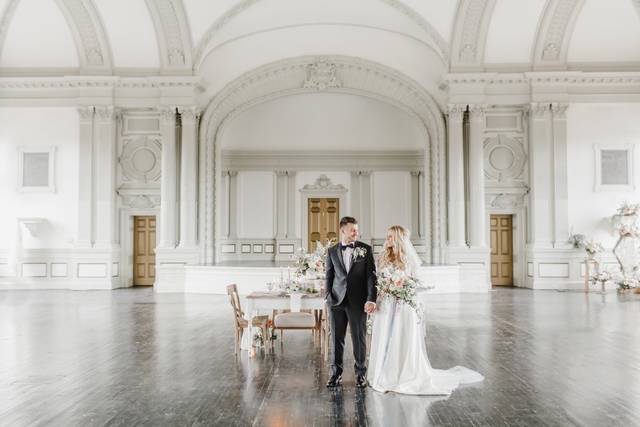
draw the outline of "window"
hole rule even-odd
[[[55,148],[51,147],[49,148],[21,148],[19,151],[19,174],[18,179],[20,191],[29,192],[55,192],[54,177],[54,158]]]
[[[609,145],[605,146],[595,146],[596,162],[595,191],[604,191],[608,190],[623,191],[633,191],[635,187],[634,183],[633,166],[633,145]]]

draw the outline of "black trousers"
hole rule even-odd
[[[346,296],[340,305],[331,307],[329,311],[332,333],[333,356],[331,362],[332,375],[340,375],[343,371],[343,357],[344,353],[347,324],[349,324],[355,362],[355,369],[356,375],[365,375],[366,371],[366,323],[367,315],[364,309],[364,304],[351,305]]]

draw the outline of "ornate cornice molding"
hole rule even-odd
[[[112,68],[112,56],[105,30],[92,0],[56,0],[59,7],[66,19],[74,38],[78,52],[81,67],[81,71],[89,71],[94,72],[109,73]]]
[[[399,0],[375,0],[381,2],[396,10],[411,20],[425,32],[428,37],[429,43],[444,61],[446,63],[449,57],[449,52],[447,43],[432,25],[417,12],[406,4]],[[232,7],[215,21],[209,28],[198,42],[193,55],[193,65],[198,66],[205,56],[209,44],[220,30],[232,20],[262,0],[242,0]]]
[[[290,174],[296,171],[307,171],[328,170],[345,171],[350,170],[354,173],[372,170],[415,170],[424,166],[424,156],[422,152],[416,151],[370,151],[364,152],[327,150],[323,151],[259,151],[242,151],[226,150],[221,153],[223,169],[252,170],[286,170]]]
[[[190,32],[183,4],[181,0],[146,0],[147,6],[150,12],[154,25],[159,45],[162,68],[165,70],[183,71],[192,69],[192,46]]]
[[[481,69],[484,61],[484,53],[489,25],[495,4],[495,0],[461,0],[458,5],[452,35],[452,47],[451,64],[453,69]]]
[[[532,60],[534,69],[557,68],[565,69],[568,51],[568,47],[577,17],[584,3],[584,0],[549,0],[545,6],[535,40]]]
[[[219,227],[217,214],[220,210],[218,206],[219,182],[215,179],[222,167],[219,139],[224,130],[224,126],[238,114],[253,106],[279,97],[312,92],[316,89],[302,88],[300,83],[305,81],[307,67],[321,60],[335,64],[337,77],[342,82],[342,87],[329,90],[333,92],[354,94],[371,97],[398,107],[420,120],[425,129],[425,168],[430,171],[425,177],[425,187],[429,189],[425,201],[432,209],[426,213],[429,222],[427,239],[432,242],[433,254],[432,262],[440,262],[445,240],[446,222],[443,199],[445,188],[444,172],[445,166],[445,130],[443,114],[433,99],[418,83],[386,66],[359,58],[343,56],[304,56],[271,63],[244,74],[229,84],[216,95],[203,114],[200,127],[200,166],[202,173],[200,187],[201,213],[200,211],[204,261],[210,263],[214,261],[215,227]]]
[[[2,52],[7,31],[16,9],[19,2],[19,0],[9,0],[4,9],[1,11],[2,15],[0,15],[0,59],[2,56]]]
[[[201,89],[199,78],[193,77],[102,77],[76,76],[69,76],[67,77],[0,77],[0,89],[72,89],[95,88],[137,88],[142,89],[165,88],[186,88]]]

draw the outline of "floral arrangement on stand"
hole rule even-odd
[[[636,292],[640,291],[640,226],[639,222],[640,218],[640,203],[631,203],[625,200],[618,208],[612,218],[613,226],[619,237],[617,242],[614,247],[613,252],[620,266],[620,270],[621,274],[616,276],[615,281],[618,287],[619,292],[625,292],[634,288]]]
[[[588,241],[585,241],[582,246],[587,254],[587,255],[589,259],[593,259],[601,253],[604,249],[601,243],[592,240]]]
[[[628,201],[624,201],[621,205],[617,210],[617,215],[626,216],[636,216],[640,215],[640,203],[636,204],[629,203]]]
[[[288,292],[300,292],[304,291],[310,293],[315,293],[319,292],[315,283],[325,278],[325,271],[326,259],[329,247],[335,242],[331,239],[324,245],[319,241],[316,242],[316,249],[312,252],[307,252],[304,248],[300,248],[298,252],[292,256],[295,270],[293,279],[289,285]]]
[[[635,275],[633,276],[621,276],[616,282],[618,286],[619,291],[626,291],[631,289],[635,289],[636,293],[640,287],[640,277]]]
[[[590,284],[595,286],[600,285],[604,291],[606,285],[615,281],[615,279],[610,272],[605,270],[605,271],[598,272],[589,277]]]

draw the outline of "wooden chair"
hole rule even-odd
[[[330,344],[331,334],[331,327],[328,316],[329,308],[325,302],[324,309],[320,313],[320,333],[321,349],[322,349],[325,361],[328,360]]]
[[[283,346],[284,336],[284,330],[311,330],[315,341],[316,337],[320,338],[320,316],[316,313],[309,311],[292,312],[289,310],[273,310],[273,330],[280,330],[281,346]]]
[[[235,344],[234,353],[237,354],[244,329],[249,328],[249,323],[247,319],[245,319],[244,314],[241,308],[239,296],[236,284],[227,285],[227,291],[234,313],[235,337]],[[251,326],[261,328],[264,341],[265,349],[269,350],[268,341],[270,340],[270,336],[268,333],[268,316],[256,316],[251,319]]]

